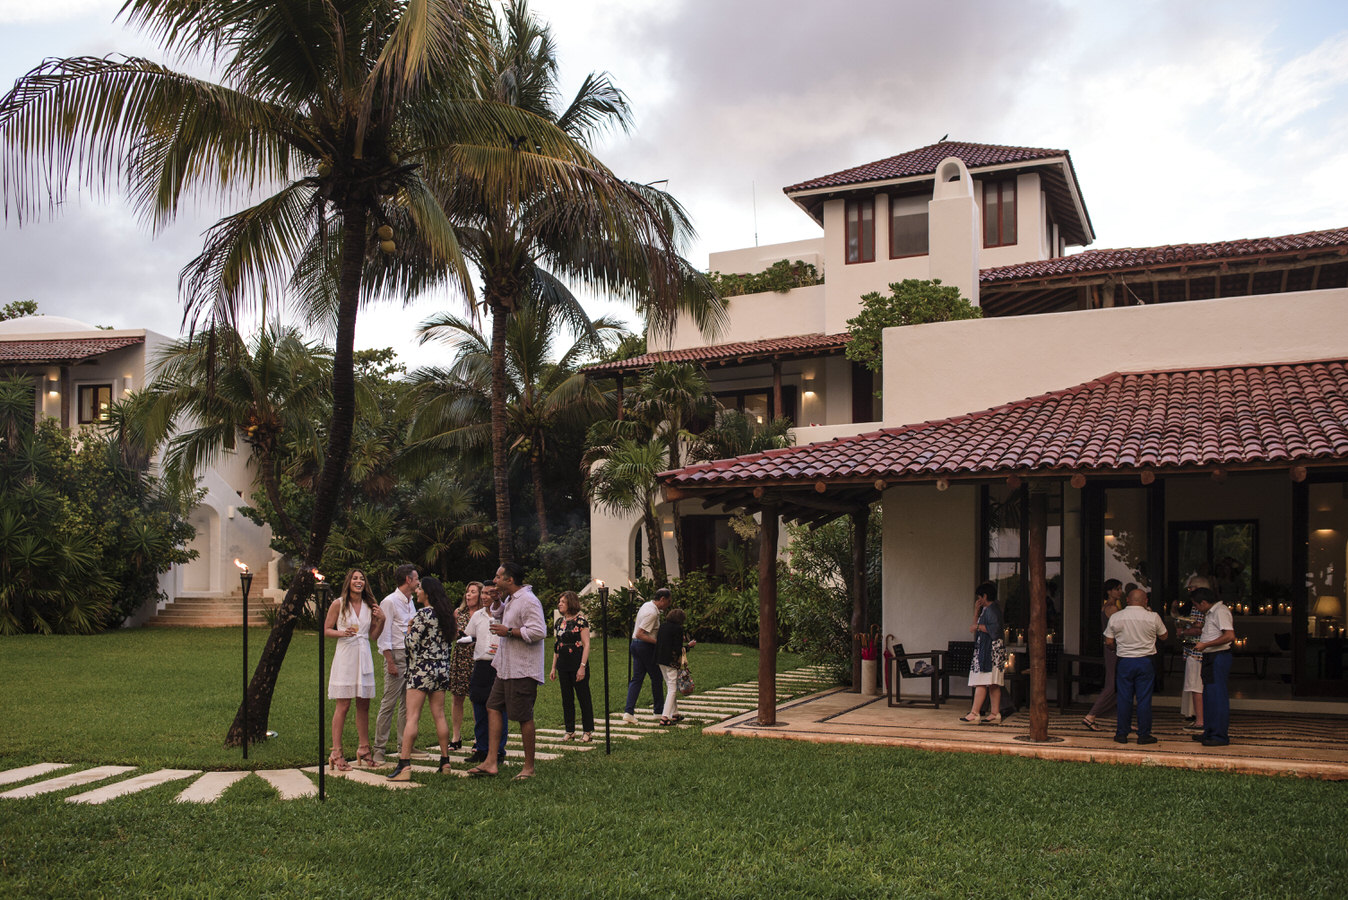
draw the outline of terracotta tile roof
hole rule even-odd
[[[696,362],[706,365],[737,363],[746,360],[810,356],[839,351],[846,346],[851,336],[847,333],[826,335],[815,333],[752,341],[730,343],[648,353],[637,357],[592,365],[583,370],[588,374],[614,374],[644,369],[658,362]]]
[[[1066,150],[1006,146],[950,141],[944,141],[901,154],[812,179],[784,188],[785,193],[821,188],[836,187],[873,181],[934,174],[937,166],[944,159],[953,155],[961,160],[970,168],[1069,156]]]
[[[1090,250],[1058,258],[986,269],[980,272],[980,284],[993,284],[1017,280],[1077,276],[1121,270],[1214,263],[1226,260],[1282,254],[1318,253],[1337,250],[1342,255],[1348,254],[1348,227],[1283,236],[1206,243],[1167,245],[1151,247]]]
[[[1304,363],[1113,374],[1078,386],[958,417],[687,467],[661,476],[668,485],[736,487],[767,483],[853,482],[963,475],[1154,469],[1160,471],[1215,466],[1348,459],[1348,359]]]
[[[39,340],[0,340],[0,364],[10,364],[71,363],[114,350],[142,343],[146,339],[142,336],[120,336],[116,337],[93,337],[73,339]]]

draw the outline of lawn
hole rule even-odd
[[[540,763],[540,776],[527,783],[418,776],[426,788],[396,792],[329,779],[329,801],[280,801],[256,778],[238,783],[219,803],[189,808],[171,803],[182,782],[94,807],[63,803],[61,796],[0,801],[0,896],[420,896],[480,893],[496,896],[1135,897],[1338,897],[1348,865],[1345,785],[1291,779],[712,736],[688,728],[647,739]],[[219,632],[131,631],[90,638],[0,638],[0,675],[6,682],[0,768],[38,761],[109,762],[218,768],[240,765],[239,752],[218,747],[238,689],[237,636]],[[253,751],[259,768],[309,762],[316,750],[316,662],[311,635],[291,648],[271,720],[281,737]],[[700,688],[753,678],[757,656],[748,648],[700,647],[693,656]],[[556,686],[540,692],[540,725],[560,721]],[[619,642],[610,643],[616,707],[627,668]]]

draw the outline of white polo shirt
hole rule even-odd
[[[647,601],[640,608],[637,614],[632,635],[633,641],[638,639],[638,631],[644,631],[654,637],[658,630],[660,622],[660,611],[654,601]]]
[[[1219,601],[1209,607],[1205,616],[1202,630],[1199,637],[1199,642],[1207,642],[1217,639],[1223,631],[1234,630],[1233,616],[1228,607],[1223,603]],[[1204,648],[1203,653],[1215,653],[1230,649],[1232,644],[1228,643]]]
[[[1166,635],[1166,629],[1160,616],[1146,607],[1129,605],[1110,617],[1103,636],[1114,639],[1116,655],[1121,658],[1139,658],[1154,655],[1156,651],[1156,641]]]

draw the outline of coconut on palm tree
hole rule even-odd
[[[213,82],[141,57],[80,57],[45,61],[22,78],[0,102],[0,180],[5,209],[21,222],[60,208],[70,185],[97,190],[113,185],[125,191],[140,214],[158,229],[174,219],[182,200],[193,195],[250,203],[209,229],[203,251],[181,274],[188,321],[201,326],[233,324],[241,313],[291,291],[326,310],[334,344],[331,384],[332,412],[300,572],[282,604],[249,688],[252,738],[265,733],[273,689],[293,631],[295,614],[314,585],[310,570],[322,556],[346,473],[355,411],[354,336],[360,304],[444,281],[472,293],[454,231],[442,202],[465,177],[484,200],[509,206],[522,183],[544,185],[552,196],[591,195],[593,185],[610,177],[573,138],[544,118],[479,94],[470,69],[491,11],[477,0],[277,0],[263,4],[219,0],[127,0],[120,12],[127,23],[150,34],[181,63],[203,58],[219,77]],[[240,742],[242,707],[225,742]],[[602,208],[616,219],[630,206],[615,201]]]

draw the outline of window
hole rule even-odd
[[[90,424],[108,421],[112,397],[112,384],[101,384],[99,385],[79,385],[78,390],[78,424]]]
[[[1017,217],[1016,184],[1015,179],[997,182],[983,182],[983,199],[984,247],[1014,245],[1017,241],[1016,215]]]
[[[764,424],[780,415],[795,421],[797,417],[798,401],[798,388],[794,385],[783,385],[782,389],[783,411],[779,412],[773,408],[773,391],[771,387],[736,391],[719,391],[714,394],[724,408],[738,410],[754,417],[756,424]],[[709,423],[697,423],[690,427],[695,433],[706,428]]]
[[[863,200],[846,200],[846,263],[871,262],[875,260],[874,197]]]
[[[916,207],[900,198],[891,198],[890,249],[890,258],[897,258],[924,255],[929,253],[928,226],[928,215],[925,202]]]
[[[1028,489],[1024,486],[1014,489],[1002,484],[986,486],[982,489],[981,515],[983,540],[981,546],[981,579],[996,583],[1006,626],[1017,631],[1026,630],[1029,624],[1028,541]],[[1045,540],[1047,626],[1052,638],[1049,643],[1061,643],[1063,603],[1062,578],[1062,527],[1063,513],[1062,492],[1060,488],[1050,492],[1047,498],[1047,518]]]

